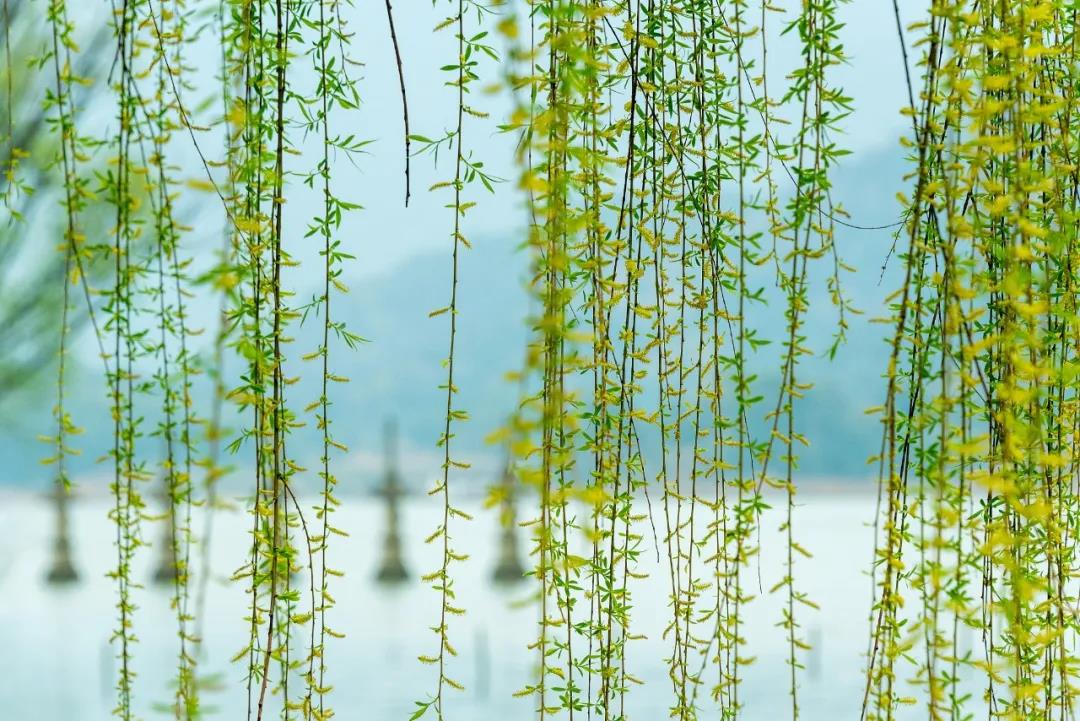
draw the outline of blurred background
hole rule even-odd
[[[357,164],[337,163],[335,181],[345,199],[364,205],[345,219],[340,236],[356,259],[347,263],[337,310],[366,341],[356,351],[337,350],[334,371],[352,380],[336,389],[333,410],[337,438],[351,449],[337,464],[343,526],[353,533],[331,551],[346,574],[334,614],[347,639],[332,644],[335,704],[341,718],[404,718],[427,686],[429,671],[414,659],[436,644],[429,630],[438,598],[417,579],[437,566],[435,551],[422,543],[441,511],[425,495],[440,471],[441,453],[436,446],[444,416],[445,319],[429,317],[450,295],[450,213],[443,197],[423,191],[448,173],[448,163],[412,158],[412,202],[405,208],[399,82],[382,4],[362,2],[349,10],[363,105],[332,120],[371,142]],[[5,187],[23,220],[0,220],[0,505],[0,719],[107,719],[112,706],[115,664],[109,642],[116,600],[108,572],[114,556],[108,512],[112,426],[96,346],[84,315],[75,318],[67,409],[84,432],[73,440],[72,493],[61,510],[54,495],[54,469],[40,462],[52,452],[38,437],[52,433],[62,282],[60,194],[40,72],[28,64],[48,40],[42,2],[11,0],[8,33],[18,146],[30,150],[20,173],[26,187]],[[495,129],[512,104],[498,92],[474,100],[493,120],[472,122],[465,132],[491,173],[508,181],[477,197],[466,232],[473,247],[461,257],[456,386],[471,418],[458,428],[457,455],[473,465],[456,487],[477,519],[462,531],[464,605],[469,609],[459,632],[462,718],[529,718],[530,702],[510,695],[528,683],[536,660],[525,649],[536,627],[526,569],[529,538],[510,538],[481,499],[504,477],[505,451],[484,441],[514,410],[518,389],[505,375],[520,368],[528,335],[524,204],[517,191],[512,138]],[[885,326],[871,324],[898,283],[893,229],[837,227],[839,253],[857,272],[844,275],[845,293],[864,314],[852,318],[848,341],[830,361],[825,352],[837,320],[822,282],[816,283],[807,332],[821,343],[801,374],[815,385],[798,410],[810,446],[800,458],[798,537],[814,555],[801,573],[808,592],[823,608],[805,623],[812,644],[805,677],[807,719],[858,713],[869,598],[875,478],[866,461],[880,442],[879,428],[863,411],[882,402]],[[858,226],[895,224],[907,165],[900,145],[907,94],[891,6],[860,2],[843,5],[841,38],[851,64],[835,69],[834,82],[856,101],[839,143],[852,151],[835,173],[833,198]],[[237,718],[239,698],[223,690],[239,682],[243,670],[228,660],[244,644],[244,592],[227,579],[244,561],[243,497],[249,483],[239,456],[219,486],[225,507],[209,522],[200,510],[193,528],[216,528],[204,573],[209,613],[205,620],[207,701],[220,718]],[[408,87],[412,132],[437,137],[453,123],[453,93],[437,69],[455,55],[452,35],[431,33],[448,12],[442,3],[402,3],[396,18]],[[148,719],[168,700],[174,634],[168,587],[156,584],[166,524],[145,522],[137,613],[140,702]],[[787,709],[781,610],[766,594],[748,622],[759,657],[747,676],[747,719],[770,719]],[[668,716],[661,619],[667,599],[656,583],[642,585],[637,615],[656,624],[627,654],[647,684],[632,696],[633,718],[658,719]],[[223,233],[214,196],[185,192],[177,211],[193,229],[181,241],[194,277],[211,265]],[[72,3],[83,75],[101,75],[112,59],[107,7]],[[302,262],[289,281],[299,300],[315,295],[322,280],[316,248],[298,241],[293,254]],[[217,324],[217,299],[196,294],[189,309],[197,353],[208,353]],[[112,118],[108,97],[90,85],[76,99],[85,132],[107,134]],[[206,88],[191,90],[193,102],[214,93],[212,32],[184,51]],[[301,239],[319,198],[306,188],[289,196],[286,234]],[[766,591],[779,578],[784,542],[762,531],[759,576]],[[317,433],[297,433],[290,452],[301,466],[314,467],[321,452]],[[792,43],[778,43],[770,49],[771,74],[781,78],[802,62]],[[201,165],[186,135],[170,141],[186,178],[200,178]],[[305,404],[319,395],[314,379],[303,379],[289,392]],[[900,5],[908,21],[922,15],[926,2],[907,0]],[[221,134],[209,129],[199,137],[203,148],[221,149]],[[299,327],[296,346],[313,347],[315,327]],[[110,217],[86,218],[90,232],[109,228]],[[771,362],[762,366],[759,384],[776,383]],[[150,489],[150,514],[163,513],[164,501]],[[317,476],[310,474],[298,494],[316,494]],[[194,387],[204,403],[211,390],[204,378]],[[782,519],[769,512],[762,528],[777,529]],[[50,584],[49,572],[77,581]],[[518,514],[528,514],[529,497],[521,497]],[[307,65],[299,62],[296,82],[303,83]]]

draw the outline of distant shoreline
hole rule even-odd
[[[829,480],[805,479],[797,484],[796,505],[801,498],[826,496],[860,498],[871,498],[877,495],[878,486],[876,481],[871,479]],[[37,498],[47,499],[52,490],[17,486],[0,486],[0,503]],[[112,497],[107,484],[89,482],[74,485],[73,492],[75,499],[93,500]],[[343,500],[363,500],[379,496],[375,486],[367,483],[363,490],[347,490],[340,483],[336,495]],[[462,499],[479,501],[486,498],[486,492],[493,484],[485,483],[478,486],[459,486],[457,493]],[[226,500],[243,499],[247,494],[245,490],[237,486],[218,489],[221,497]],[[410,488],[404,497],[406,503],[428,502],[426,490],[419,488]],[[763,490],[763,497],[769,500],[786,497],[780,489],[768,487]],[[143,495],[152,506],[156,500],[156,487],[149,484],[143,487]],[[301,498],[315,498],[319,494],[300,491],[296,494]],[[650,488],[650,498],[655,503],[658,490],[654,486]]]

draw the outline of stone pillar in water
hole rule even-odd
[[[524,577],[524,571],[519,560],[517,537],[514,476],[509,460],[505,467],[501,481],[502,489],[502,496],[500,512],[500,533],[498,541],[498,559],[493,574],[494,581],[501,584],[510,584],[520,582]]]
[[[157,560],[153,574],[153,582],[159,585],[170,584],[175,581],[177,574],[177,566],[176,549],[174,544],[175,524],[172,499],[166,486],[161,494],[165,507],[165,529],[158,543]],[[166,475],[163,479],[163,484],[169,483]]]
[[[396,427],[393,421],[388,421],[385,430],[385,458],[386,468],[382,487],[378,490],[378,495],[384,500],[386,511],[386,527],[381,560],[376,578],[379,583],[394,584],[403,582],[409,578],[403,562],[399,523],[399,500],[403,492],[401,481],[397,469],[397,444]]]
[[[47,583],[58,585],[78,582],[78,574],[74,567],[71,556],[68,508],[69,492],[62,481],[58,479],[55,485],[53,494],[54,507],[56,515],[56,534],[53,541],[52,556],[49,569],[46,575]]]

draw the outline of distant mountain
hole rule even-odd
[[[444,367],[448,341],[448,315],[429,318],[430,311],[446,306],[450,290],[450,248],[442,252],[417,256],[383,274],[351,281],[350,293],[335,300],[334,316],[347,319],[351,330],[370,340],[355,351],[336,348],[332,364],[335,373],[351,378],[348,384],[334,385],[332,415],[335,436],[351,450],[338,464],[338,477],[345,489],[369,489],[382,467],[382,429],[387,419],[395,419],[400,430],[402,467],[411,485],[427,484],[439,471],[441,456],[435,446],[445,414]],[[844,291],[866,314],[850,318],[849,340],[832,363],[820,356],[803,361],[799,378],[816,386],[798,406],[799,421],[813,445],[801,454],[800,471],[805,478],[864,479],[873,474],[864,463],[880,442],[880,426],[863,409],[882,402],[886,328],[868,321],[882,312],[884,298],[897,287],[899,260],[895,255],[879,284],[894,230],[860,230],[839,225],[836,238],[843,259],[859,271],[844,275]],[[514,411],[518,390],[503,375],[521,367],[528,332],[525,321],[530,302],[524,285],[529,258],[516,237],[474,238],[474,248],[462,254],[460,265],[456,381],[461,393],[455,406],[469,410],[471,419],[455,425],[457,456],[473,461],[476,483],[493,478],[501,465],[501,450],[485,445],[484,438]],[[11,396],[0,412],[0,485],[46,488],[51,471],[37,461],[51,452],[34,438],[52,432],[51,410],[55,392],[49,368]],[[898,147],[853,157],[835,176],[834,201],[844,206],[853,225],[881,225],[897,220],[896,191],[903,187],[904,163]],[[112,446],[105,388],[94,352],[85,351],[74,369],[69,396],[73,418],[87,430],[71,444],[83,450],[83,457],[72,461],[72,471],[86,483],[109,476],[108,465],[95,462]],[[820,276],[816,278],[806,330],[817,352],[823,353],[837,321]],[[288,373],[302,379],[287,390],[290,401],[299,409],[319,397],[316,364],[290,360]],[[293,432],[289,454],[313,472],[321,453],[312,416],[307,427]],[[294,359],[317,345],[319,319],[309,318],[286,350]],[[778,377],[776,363],[766,359],[760,366],[759,387],[767,393]],[[781,320],[774,310],[764,334],[778,337]],[[141,445],[152,456],[160,440],[145,437]],[[203,405],[207,391],[204,378],[197,389]],[[145,430],[154,423],[148,414]],[[212,329],[212,319],[200,320]]]

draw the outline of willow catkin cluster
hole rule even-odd
[[[900,703],[922,704],[928,718],[962,718],[978,712],[992,719],[1068,718],[1073,712],[1076,620],[1070,578],[1074,566],[1076,387],[1075,241],[1077,216],[1076,141],[1071,129],[1077,67],[1074,8],[1058,2],[933,3],[928,21],[915,24],[921,56],[912,90],[912,175],[903,284],[893,298],[894,335],[887,377],[875,596],[864,716],[877,719],[894,718]]]

